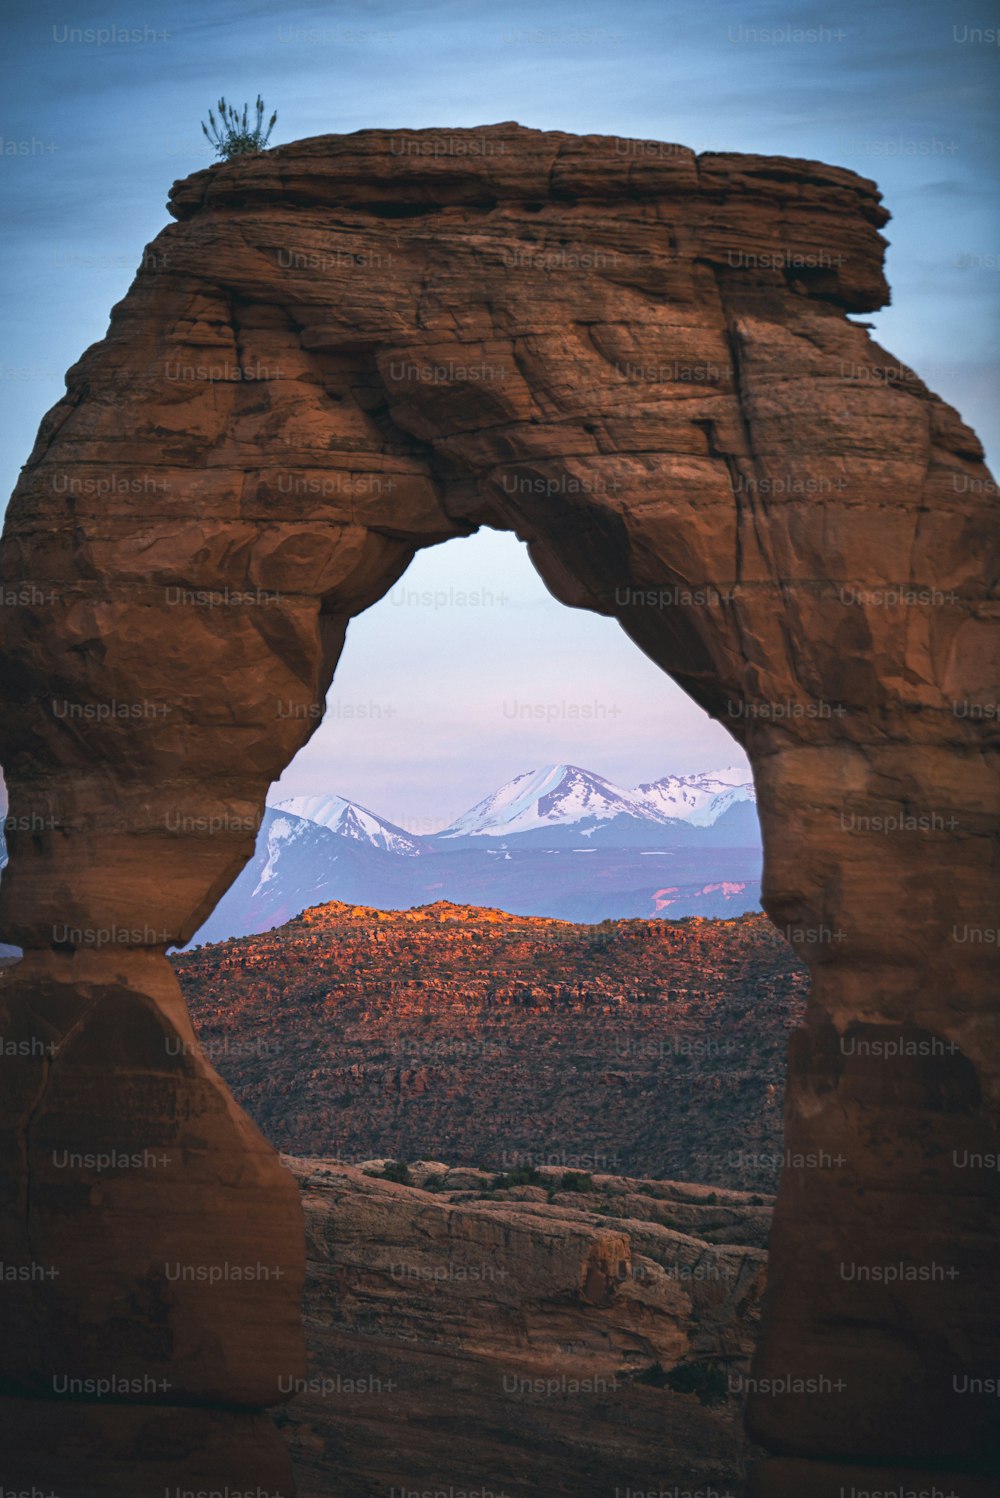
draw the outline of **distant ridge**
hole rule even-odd
[[[453,821],[444,831],[415,833],[371,809],[332,793],[287,797],[265,808],[252,857],[188,945],[195,946],[265,932],[331,902],[365,911],[363,919],[378,920],[384,911],[418,910],[448,912],[413,919],[464,920],[458,909],[498,912],[497,918],[542,919],[589,924],[615,919],[733,917],[760,909],[761,842],[753,784],[746,769],[737,766],[685,775],[668,775],[628,790],[583,767],[559,763],[519,775]]]
[[[290,925],[302,924],[308,926],[339,925],[346,921],[438,923],[451,922],[495,923],[510,926],[570,926],[572,923],[549,917],[516,915],[501,909],[460,904],[446,900],[439,900],[426,905],[400,910],[386,910],[371,906],[357,905],[334,900],[304,910]]]
[[[761,913],[724,920],[619,919],[598,925],[519,917],[437,901],[418,909],[385,913],[339,901],[313,909],[279,929],[178,955],[172,960],[202,1042],[253,1118],[280,1149],[359,1162],[375,1159],[487,1161],[504,1170],[527,1161],[751,1189],[773,1189],[780,1165],[784,1055],[789,1033],[801,1019],[809,975],[778,929]]]

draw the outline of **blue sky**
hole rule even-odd
[[[63,372],[106,328],[109,309],[126,291],[144,245],[164,226],[168,185],[213,159],[198,124],[219,94],[242,101],[261,91],[280,116],[272,142],[370,127],[473,126],[510,119],[535,127],[663,139],[694,147],[803,156],[842,164],[878,180],[890,210],[888,270],[894,305],[873,317],[877,337],[975,425],[995,462],[1000,442],[996,344],[1000,254],[997,176],[1000,48],[975,32],[1000,27],[1000,10],[979,0],[819,6],[646,0],[615,6],[499,0],[380,0],[362,5],[230,3],[48,7],[8,0],[0,130],[1,243],[6,335],[0,366],[0,497],[9,494],[43,413],[60,396]],[[486,536],[423,553],[406,577],[410,590],[491,588],[508,596],[501,606],[421,609],[386,600],[354,624],[333,701],[395,704],[389,717],[331,721],[285,778],[289,791],[338,790],[391,813],[448,817],[514,773],[554,759],[573,759],[625,783],[732,759],[724,730],[706,721],[611,623],[560,608],[545,592],[511,538]],[[619,703],[614,716],[548,722],[505,718],[503,703]],[[414,689],[415,662],[434,663]]]

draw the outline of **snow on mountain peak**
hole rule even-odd
[[[623,813],[635,814],[634,797],[602,776],[573,765],[555,764],[521,774],[481,801],[447,827],[440,836],[447,838],[520,833],[557,825],[563,826],[586,820],[607,820]]]
[[[695,826],[710,826],[733,804],[756,799],[750,771],[737,765],[683,776],[672,775],[626,790],[604,777],[575,765],[557,764],[520,774],[455,820],[442,834],[445,839],[464,836],[510,835],[546,827],[600,822],[622,815],[657,824],[683,821]]]
[[[621,816],[662,827],[680,821],[695,827],[710,827],[734,804],[756,800],[750,770],[737,766],[685,775],[669,775],[629,790],[600,775],[576,765],[559,763],[519,774],[453,821],[438,837],[443,840],[470,837],[508,836],[548,828],[581,826],[581,835],[588,836],[601,824]],[[340,835],[399,855],[416,856],[426,850],[423,841],[364,807],[336,795],[292,797],[281,801],[275,809],[317,823]]]
[[[348,838],[406,856],[416,856],[421,850],[416,840],[402,829],[366,808],[335,795],[294,796],[278,803],[276,809],[314,822]]]
[[[743,801],[755,802],[755,790],[750,771],[737,765],[722,769],[685,775],[667,775],[656,781],[638,786],[634,794],[654,809],[671,818],[685,821],[694,826],[711,826],[730,806]]]

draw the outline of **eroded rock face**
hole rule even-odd
[[[284,1414],[301,1498],[351,1498],[360,1493],[467,1492],[529,1498],[702,1490],[742,1495],[748,1447],[740,1429],[741,1393],[759,1320],[770,1198],[596,1174],[582,1190],[562,1191],[562,1170],[541,1171],[542,1185],[493,1190],[495,1175],[429,1163],[411,1170],[412,1185],[397,1184],[327,1160],[289,1159],[304,1196],[308,1270],[304,1310],[310,1354],[310,1371]]]
[[[6,516],[0,582],[29,592],[5,617],[0,745],[14,819],[0,905],[0,939],[26,947],[25,961],[2,977],[3,1028],[33,1049],[5,1062],[1,1251],[7,1263],[48,1262],[67,1278],[29,1284],[3,1368],[7,1391],[38,1398],[73,1327],[81,1376],[147,1362],[172,1382],[171,1399],[265,1407],[301,1356],[302,1237],[294,1186],[203,1062],[175,1054],[190,1030],[163,948],[191,936],[250,853],[267,787],[315,729],[350,618],[389,590],[416,550],[487,524],[516,529],[556,597],[607,614],[744,744],[754,765],[765,844],[764,905],[776,922],[812,932],[813,1004],[791,1047],[786,1145],[820,1163],[786,1170],[774,1220],[771,1285],[750,1418],[753,1435],[786,1459],[979,1471],[996,1458],[989,1401],[970,1390],[998,1375],[996,1282],[989,1245],[997,1223],[999,1057],[992,986],[995,799],[992,486],[973,432],[848,316],[884,303],[882,209],[874,185],[838,167],[501,127],[319,138],[198,173],[173,190],[174,223],[154,241],[106,336],[69,372],[67,394],[46,419]],[[122,1117],[130,1140],[177,1151],[175,1190],[161,1190],[150,1171],[56,1175],[46,1162],[56,1139],[116,1139]],[[283,1277],[260,1286],[250,1319],[240,1289],[164,1280],[163,1256],[242,1259],[264,1223]],[[879,1269],[903,1262],[955,1276],[885,1287]],[[776,1379],[839,1381],[838,1394],[775,1394]],[[114,1245],[76,1257],[78,1221],[88,1242]],[[853,1036],[886,1043],[861,1055]]]

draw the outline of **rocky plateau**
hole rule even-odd
[[[592,927],[441,903],[400,913],[334,903],[311,909],[278,930],[197,949],[171,958],[204,1052],[261,1130],[281,1150],[357,1162],[379,1154],[409,1161],[426,1155],[502,1169],[523,1163],[682,1179],[742,1189],[775,1191],[782,1161],[782,1092],[787,1039],[805,1010],[809,974],[795,951],[766,918],[608,921]]]

